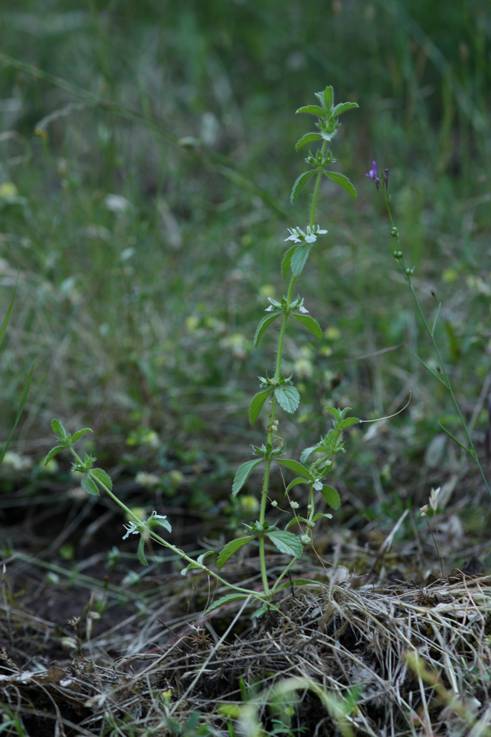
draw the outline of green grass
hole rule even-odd
[[[300,447],[325,429],[324,401],[351,405],[358,417],[373,418],[396,412],[411,395],[408,411],[376,429],[370,441],[354,433],[351,454],[339,471],[357,513],[400,496],[414,504],[425,501],[429,485],[453,473],[454,451],[442,445],[443,470],[428,449],[438,447],[439,421],[458,429],[446,395],[418,360],[432,357],[391,257],[383,217],[364,174],[373,156],[390,168],[394,204],[406,250],[416,268],[416,283],[428,311],[434,310],[433,290],[443,302],[440,338],[467,417],[472,418],[480,448],[487,428],[485,397],[488,378],[489,324],[490,144],[487,136],[490,33],[485,0],[433,7],[422,1],[354,4],[338,0],[320,10],[317,2],[290,0],[279,9],[277,2],[82,2],[70,9],[60,0],[40,4],[26,0],[2,11],[0,78],[3,163],[0,172],[0,280],[4,313],[15,289],[17,297],[2,361],[1,407],[4,439],[16,420],[28,371],[34,366],[30,396],[16,440],[18,449],[38,459],[49,444],[48,419],[58,415],[72,427],[93,424],[107,464],[137,470],[184,468],[198,508],[209,503],[211,490],[230,485],[230,468],[259,436],[247,426],[245,406],[270,349],[252,350],[253,329],[267,296],[282,289],[277,267],[286,227],[295,223],[303,205],[289,206],[288,190],[303,161],[293,164],[292,143],[304,126],[293,114],[310,89],[333,83],[342,98],[358,99],[361,110],[341,134],[339,158],[360,190],[355,209],[335,187],[322,193],[330,242],[308,279],[313,308],[328,332],[319,345],[306,337],[286,344],[287,361],[306,397],[299,430],[290,428],[293,444]],[[203,141],[198,147],[182,145],[189,136]]]
[[[349,459],[350,475],[367,502],[373,501],[371,463],[398,475],[403,462],[421,459],[438,430],[438,419],[455,426],[445,395],[417,360],[430,355],[390,256],[385,226],[364,173],[374,155],[390,168],[395,207],[406,248],[416,268],[416,283],[429,310],[434,289],[443,302],[441,338],[467,415],[474,413],[480,441],[487,422],[481,395],[486,378],[489,311],[489,140],[486,134],[490,72],[485,60],[490,43],[484,3],[453,3],[451,13],[420,2],[370,3],[359,7],[336,1],[321,14],[317,3],[289,1],[279,14],[278,4],[214,2],[81,3],[75,11],[56,1],[46,3],[42,18],[34,1],[4,12],[0,85],[3,101],[1,279],[6,307],[16,284],[18,296],[7,348],[3,355],[1,397],[6,434],[14,422],[26,372],[35,364],[30,400],[19,439],[22,448],[37,456],[45,447],[49,417],[56,415],[75,425],[94,424],[110,462],[119,461],[128,441],[151,429],[160,436],[159,455],[150,452],[150,465],[204,456],[236,462],[255,436],[246,424],[246,400],[265,361],[260,351],[252,351],[253,329],[267,293],[282,289],[276,268],[286,225],[295,223],[299,209],[288,207],[287,190],[302,165],[292,166],[291,145],[303,124],[292,114],[309,89],[332,81],[342,96],[357,99],[362,110],[341,138],[340,156],[361,193],[354,211],[335,189],[325,191],[330,237],[329,253],[319,258],[307,291],[316,295],[315,311],[329,331],[320,346],[306,338],[287,345],[287,356],[309,399],[303,411],[304,442],[326,426],[320,407],[323,399],[350,404],[364,419],[392,413],[412,394],[409,410],[390,424],[390,448],[379,433]],[[424,483],[432,469],[423,464],[415,473],[414,489]],[[111,212],[109,195],[126,197],[127,209]],[[178,141],[188,135],[205,141],[198,149],[183,148]],[[131,446],[129,464],[149,453]],[[252,284],[261,281],[263,297]],[[228,469],[217,473],[227,483]]]

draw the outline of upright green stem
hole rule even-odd
[[[268,456],[265,460],[261,492],[259,523],[264,532],[266,517],[266,509],[269,490],[271,467],[271,453],[273,445],[276,417],[276,401],[273,394],[271,402],[271,407],[268,419],[267,428],[266,446],[268,451]],[[284,342],[289,316],[288,312],[283,312],[277,343],[274,381],[281,380],[284,346]],[[269,596],[271,592],[268,579],[265,549],[265,538],[263,533],[259,540],[259,553],[261,577],[265,596]],[[322,174],[318,173],[316,177],[309,210],[309,224],[312,228],[315,223],[316,214]],[[297,278],[292,274],[289,281],[286,298],[287,306],[291,302]]]

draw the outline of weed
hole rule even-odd
[[[253,542],[259,545],[260,571],[263,589],[261,594],[231,584],[206,565],[204,561],[214,553],[208,550],[195,561],[184,552],[164,539],[157,531],[171,532],[172,528],[168,518],[154,512],[144,520],[120,500],[113,491],[111,478],[103,469],[95,466],[95,458],[88,453],[81,457],[74,446],[92,430],[85,427],[70,435],[59,420],[53,420],[52,427],[58,442],[45,457],[45,464],[50,463],[61,451],[69,450],[74,460],[72,470],[81,475],[81,486],[88,494],[97,495],[102,489],[126,514],[128,521],[123,539],[133,534],[139,535],[138,558],[146,566],[145,548],[150,540],[154,540],[182,558],[187,564],[187,570],[197,568],[234,591],[215,602],[214,606],[245,597],[270,600],[273,593],[279,590],[283,579],[295,561],[301,558],[306,545],[311,545],[313,530],[318,522],[331,518],[330,514],[317,510],[317,497],[322,498],[335,511],[341,504],[339,492],[325,481],[332,472],[336,456],[344,452],[343,433],[360,421],[348,415],[348,408],[341,410],[331,406],[328,410],[333,419],[333,428],[314,445],[305,449],[298,460],[284,455],[284,440],[279,433],[279,413],[294,414],[299,407],[300,395],[290,376],[285,375],[283,365],[286,330],[291,323],[299,325],[318,338],[322,336],[321,326],[305,307],[303,296],[295,295],[295,288],[312,252],[327,231],[316,223],[321,181],[325,177],[356,197],[356,190],[347,176],[331,168],[335,160],[332,145],[340,126],[340,117],[359,106],[354,102],[335,103],[333,86],[328,86],[317,94],[317,103],[300,107],[296,112],[316,117],[316,130],[303,134],[296,144],[296,151],[315,144],[318,148],[310,151],[305,160],[307,167],[296,179],[290,197],[293,202],[310,181],[314,184],[310,199],[307,225],[290,227],[286,240],[288,246],[282,260],[281,271],[288,284],[286,293],[279,301],[270,297],[266,312],[257,327],[253,344],[258,345],[267,330],[279,322],[274,372],[269,376],[260,378],[261,389],[253,397],[249,406],[249,421],[255,424],[265,407],[269,407],[266,423],[266,438],[262,445],[252,448],[256,457],[245,462],[237,469],[232,486],[232,496],[239,494],[254,470],[262,465],[263,471],[258,520],[246,526],[247,534],[229,541],[217,554],[216,564],[220,570],[231,557]],[[279,504],[270,497],[270,477],[273,463],[295,476],[285,488],[290,518],[283,529],[266,518],[268,501],[275,511]],[[279,552],[293,558],[270,587],[265,546],[269,541]],[[290,498],[290,492],[301,486],[307,487],[307,501],[300,503]],[[299,532],[290,532],[294,525]]]

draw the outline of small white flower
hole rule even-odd
[[[302,534],[300,538],[302,543],[306,545],[310,544],[311,540],[309,535],[307,534]]]
[[[314,226],[307,225],[305,231],[298,226],[288,229],[289,236],[284,240],[290,241],[296,244],[304,243],[308,244],[312,244],[316,242],[318,237],[327,233],[327,230],[323,229],[318,225],[312,225]]]
[[[322,481],[320,479],[316,479],[314,482],[313,487],[315,491],[322,491],[323,485]]]
[[[289,236],[284,240],[287,241],[291,241],[294,243],[300,243],[302,240],[303,232],[300,228],[296,227],[294,228],[288,228]]]
[[[278,506],[278,502],[276,500],[272,500],[274,501],[271,501],[271,505],[274,509],[275,508]]]
[[[131,535],[140,533],[140,530],[138,526],[135,522],[132,521],[127,524],[124,524],[124,528],[126,531],[122,538],[124,540],[128,538]]]
[[[290,507],[295,510],[299,508],[299,503],[295,501],[290,501]]]
[[[275,308],[274,307],[274,306],[270,304],[269,306],[265,308],[265,312],[273,312]]]
[[[298,308],[298,312],[299,312],[302,314],[308,314],[309,312],[309,310],[304,306],[303,301],[302,301]]]

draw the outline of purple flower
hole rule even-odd
[[[366,175],[370,180],[374,181],[377,188],[378,189],[380,185],[380,178],[378,170],[378,166],[376,160],[372,160],[371,164],[371,168],[369,170]]]
[[[373,160],[371,164],[371,168],[369,170],[366,174],[367,177],[373,181],[375,181],[379,178],[378,173],[378,166],[376,160]]]

